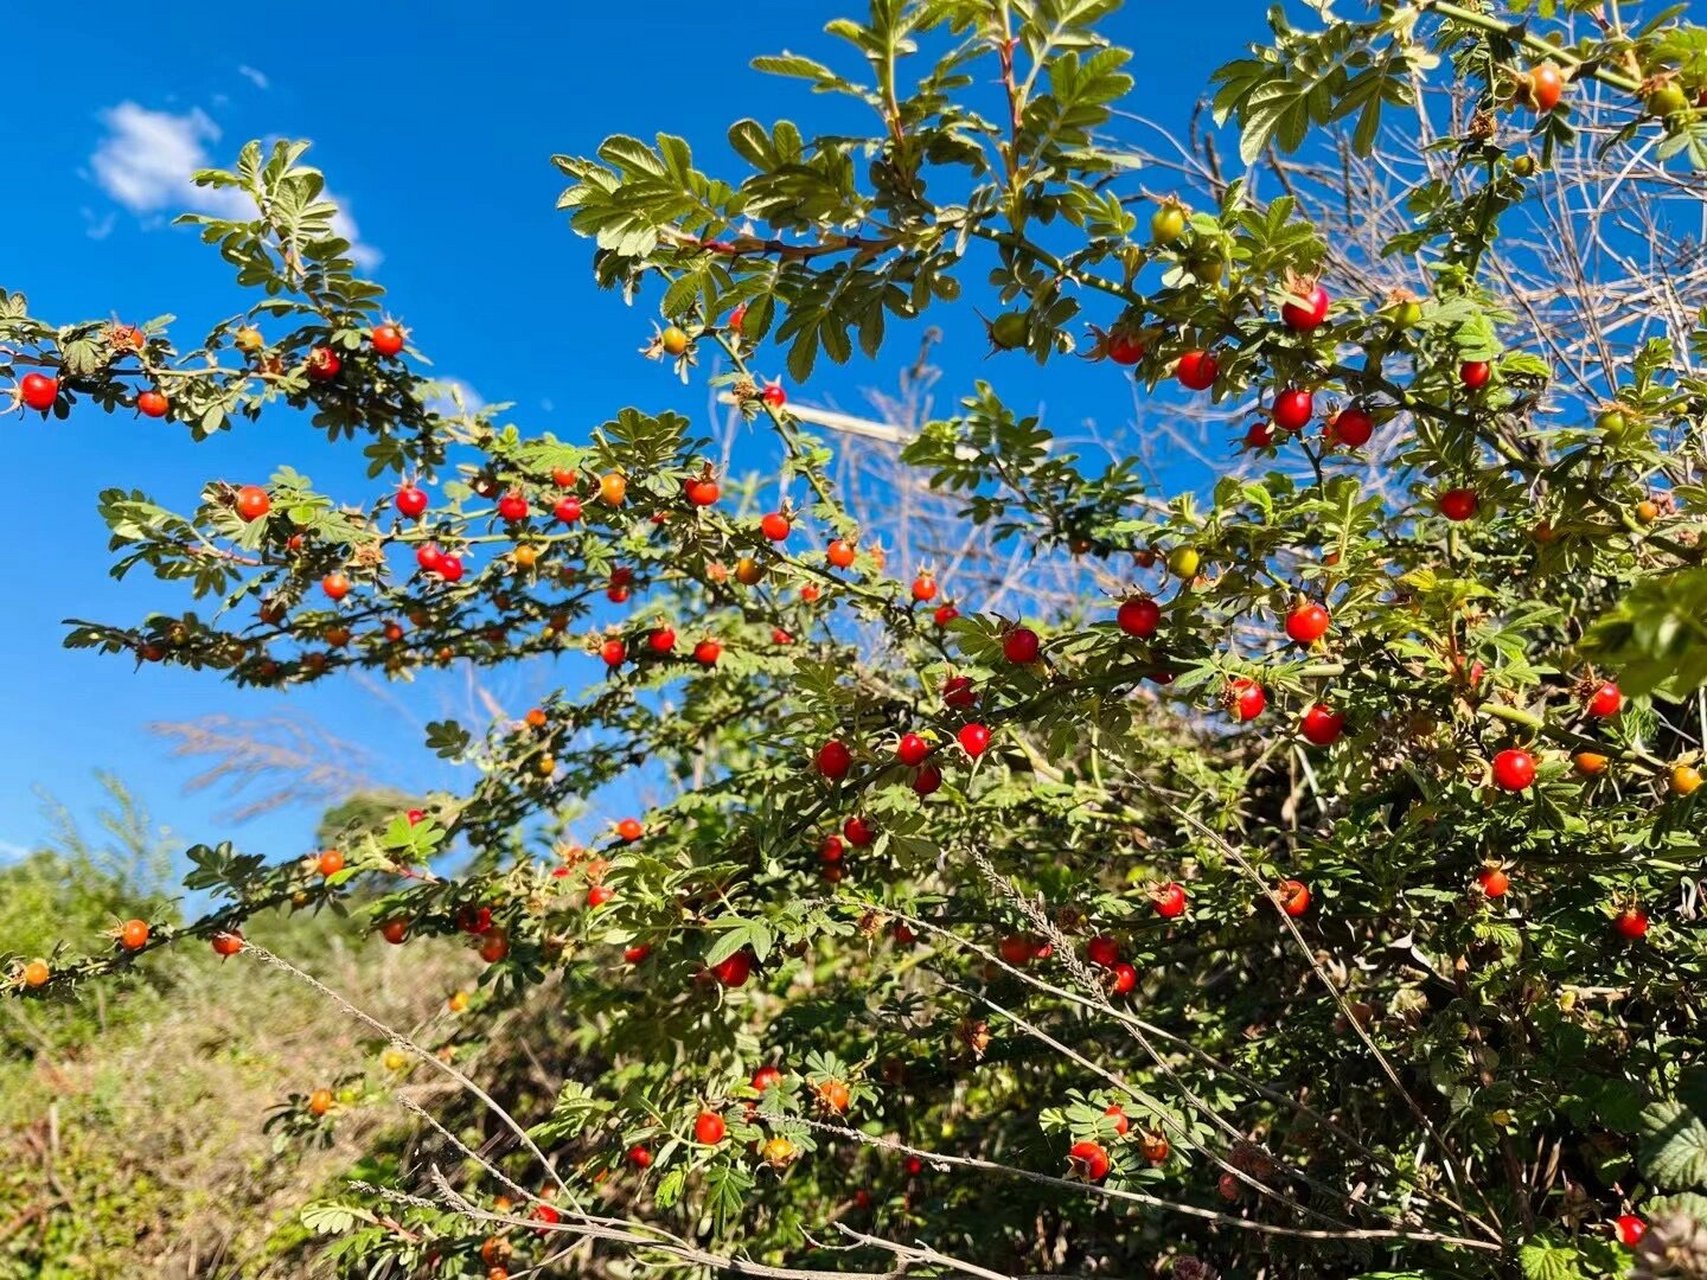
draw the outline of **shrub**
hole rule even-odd
[[[481,775],[466,795],[437,794],[322,857],[273,865],[228,846],[194,848],[191,882],[226,905],[158,942],[232,935],[256,910],[317,907],[369,879],[391,886],[367,914],[401,938],[468,935],[488,967],[444,1034],[393,1042],[464,1090],[407,1157],[304,1212],[340,1264],[469,1275],[507,1266],[856,1272],[1472,1275],[1612,1273],[1650,1215],[1645,1262],[1690,1249],[1707,1172],[1699,1030],[1700,718],[1700,353],[1665,201],[1703,157],[1701,31],[1674,15],[1641,29],[1604,14],[1569,38],[1550,4],[1515,21],[1439,0],[1291,29],[1218,75],[1214,112],[1239,130],[1243,178],[1199,151],[1202,191],[1150,192],[1106,133],[1132,83],[1097,28],[1110,3],[874,0],[867,20],[833,22],[846,70],[787,54],[757,64],[872,108],[871,135],[807,138],[791,123],[733,125],[738,180],[701,172],[681,138],[609,138],[593,157],[558,157],[572,228],[595,241],[595,279],[659,310],[647,356],[715,386],[775,443],[775,477],[735,488],[688,419],[629,407],[572,441],[445,407],[352,263],[301,144],[246,148],[235,171],[201,177],[254,199],[256,219],[193,218],[261,301],[182,352],[162,327],[41,324],[10,294],[0,324],[26,410],[158,408],[198,438],[289,408],[401,480],[348,506],[294,471],[210,483],[189,516],[117,489],[101,495],[123,568],[179,580],[221,610],[74,627],[71,644],[266,686],[584,651],[588,685],[485,732],[439,721],[427,745]],[[1129,439],[1100,462],[1001,398],[1001,368],[905,441],[899,462],[955,500],[965,556],[901,578],[814,424],[847,425],[797,402],[819,361],[871,355],[925,314],[955,316],[962,289],[979,289],[991,353],[1138,389],[1243,441],[1248,459],[1198,483]],[[581,847],[567,836],[579,801],[646,781],[667,797]],[[63,950],[19,994],[66,995],[131,960]],[[547,1052],[463,1070],[489,1028],[513,1016]],[[337,1114],[309,1093],[275,1119],[283,1135],[320,1137]],[[1031,556],[1071,592],[1016,595],[1002,566]],[[1600,207],[1573,206],[1558,174],[1599,181]],[[457,875],[418,869],[454,849]]]

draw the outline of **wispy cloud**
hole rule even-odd
[[[488,404],[484,397],[466,381],[455,378],[436,379],[439,393],[426,402],[427,408],[443,415],[454,415],[461,412],[476,413]],[[461,401],[460,409],[456,402],[457,398]]]
[[[129,100],[103,112],[100,117],[106,131],[89,162],[94,181],[113,201],[156,226],[160,214],[188,209],[231,218],[253,217],[254,209],[247,196],[235,189],[196,187],[192,174],[210,166],[208,146],[219,141],[223,133],[215,121],[198,107],[181,114],[151,110]],[[328,189],[324,198],[338,206],[333,229],[351,244],[351,257],[366,271],[378,266],[384,255],[364,241],[347,202]]]
[[[238,66],[238,73],[249,81],[262,91],[269,89],[270,85],[270,80],[263,72],[247,64]]]

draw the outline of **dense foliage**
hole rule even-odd
[[[776,441],[777,475],[737,487],[693,422],[630,407],[571,441],[447,408],[349,258],[302,145],[248,146],[234,171],[203,176],[254,198],[256,219],[193,218],[259,299],[187,351],[159,323],[47,325],[0,297],[0,335],[23,409],[65,418],[78,404],[172,419],[198,439],[286,408],[365,450],[375,490],[336,498],[284,467],[262,484],[213,482],[188,516],[118,489],[101,495],[119,565],[179,581],[208,608],[124,625],[77,623],[68,643],[264,686],[582,651],[604,677],[487,731],[438,722],[428,746],[480,770],[476,786],[353,826],[337,848],[278,863],[225,846],[193,848],[191,885],[225,904],[194,924],[158,920],[138,945],[14,957],[20,996],[70,999],[158,947],[192,938],[286,968],[239,932],[258,909],[317,907],[379,882],[365,910],[389,943],[465,933],[489,967],[438,1042],[396,1036],[392,1048],[465,1087],[434,1127],[304,1217],[351,1274],[599,1273],[632,1254],[649,1270],[1013,1274],[1605,1275],[1626,1267],[1707,1275],[1707,1079],[1700,1036],[1701,711],[1703,331],[1682,311],[1599,386],[1560,376],[1555,353],[1509,346],[1500,231],[1572,143],[1577,95],[1610,94],[1612,153],[1649,149],[1689,185],[1707,124],[1707,35],[1672,16],[1640,30],[1601,3],[1535,3],[1512,19],[1445,2],[1329,8],[1218,74],[1215,114],[1238,127],[1247,162],[1340,135],[1353,155],[1413,127],[1448,168],[1405,192],[1412,229],[1384,247],[1411,289],[1364,296],[1294,201],[1227,180],[1207,208],[1155,191],[1104,133],[1133,84],[1097,27],[1118,0],[873,0],[866,18],[829,24],[853,54],[842,71],[790,54],[757,65],[870,106],[871,136],[807,138],[789,122],[731,127],[744,176],[701,173],[681,138],[610,138],[593,157],[558,157],[572,228],[595,241],[595,278],[658,312],[648,356],[716,384]],[[903,452],[998,548],[1074,556],[1128,588],[1024,619],[947,603],[933,574],[898,582],[831,475],[831,451],[789,403],[821,358],[847,363],[962,296],[993,297],[990,376]],[[1001,399],[1002,361],[1030,358],[1072,375],[1252,410],[1237,438],[1272,465],[1175,492],[1127,455],[1097,466]],[[645,780],[670,796],[583,846],[568,837],[581,800]],[[519,1015],[539,1028],[539,1055],[462,1072],[489,1029]],[[331,1081],[275,1118],[278,1131],[309,1142],[341,1121]]]

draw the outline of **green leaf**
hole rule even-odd
[[[1645,1108],[1642,1118],[1642,1140],[1639,1152],[1639,1163],[1644,1172],[1659,1186],[1675,1190],[1707,1190],[1707,1124],[1682,1101],[1662,1100]]]

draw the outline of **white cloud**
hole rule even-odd
[[[188,209],[231,218],[253,217],[254,208],[248,197],[235,189],[196,187],[192,180],[194,172],[211,166],[207,146],[220,140],[221,128],[199,107],[182,114],[149,110],[129,100],[102,113],[101,119],[107,130],[90,161],[94,181],[109,197],[134,214],[151,216]],[[379,250],[364,242],[347,203],[328,189],[324,197],[339,207],[333,219],[334,231],[351,244],[351,255],[359,267],[370,271],[384,259]]]
[[[85,230],[88,237],[98,241],[107,238],[113,230],[117,221],[117,212],[109,211],[102,216],[97,216],[93,210],[85,206],[79,209],[85,224]]]
[[[476,413],[487,404],[486,399],[467,382],[456,378],[444,378],[436,380],[440,393],[427,400],[426,408],[443,415],[454,415],[460,412]],[[462,403],[460,410],[455,403],[455,397],[460,397]]]
[[[246,64],[238,66],[238,73],[247,79],[259,89],[263,91],[267,90],[270,86],[269,78],[259,70]]]

